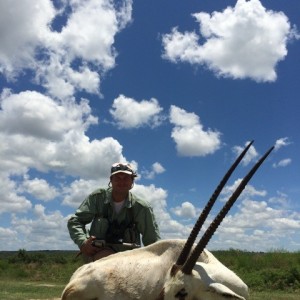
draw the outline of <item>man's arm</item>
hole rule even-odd
[[[143,244],[146,246],[160,240],[160,234],[158,226],[152,209],[150,206],[145,206],[139,215],[137,225],[138,223],[138,230],[141,231]]]
[[[95,200],[94,196],[88,196],[82,203],[75,213],[68,221],[67,225],[71,239],[77,244],[79,248],[80,248],[85,241],[89,238],[89,235],[86,229],[86,224],[90,223],[94,218],[96,214]]]

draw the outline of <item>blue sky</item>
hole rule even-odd
[[[299,134],[300,4],[298,0],[252,1],[173,1],[150,1],[66,0],[62,1],[4,0],[0,2],[0,83],[1,87],[0,106],[0,220],[0,250],[76,249],[67,232],[66,222],[85,197],[96,188],[108,186],[110,166],[115,162],[131,162],[140,174],[132,191],[152,203],[163,238],[186,238],[203,207],[227,170],[240,152],[251,139],[255,143],[228,183],[212,211],[209,221],[213,218],[240,181],[264,152],[275,144],[274,150],[248,185],[208,245],[209,250],[233,248],[254,251],[284,250],[300,251],[300,181]]]

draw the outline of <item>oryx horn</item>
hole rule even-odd
[[[220,224],[227,214],[232,206],[235,202],[246,186],[254,174],[263,162],[275,147],[273,145],[264,155],[254,166],[244,178],[228,200],[214,220],[210,225],[198,243],[194,250],[181,269],[183,273],[187,274],[191,274],[193,268],[197,261],[197,260],[204,249]]]
[[[236,160],[229,169],[222,179],[210,198],[194,226],[177,260],[176,265],[180,266],[184,264],[196,239],[198,234],[200,231],[209,213],[220,193],[224,187],[231,175],[245,155],[253,143],[253,139],[245,148],[241,153]]]

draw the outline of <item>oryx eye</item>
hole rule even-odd
[[[180,291],[179,290],[175,296],[175,298],[178,298],[180,300],[185,300],[185,298],[188,294],[184,288],[183,287]]]

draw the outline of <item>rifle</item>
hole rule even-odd
[[[97,239],[92,241],[92,246],[100,248],[104,247],[108,247],[117,245],[121,245],[130,250],[138,248],[142,247],[141,246],[141,245],[134,243],[125,243],[120,240],[112,242],[106,242],[105,240],[101,240]],[[76,256],[75,258],[76,258],[82,254],[81,250]]]
[[[92,245],[99,248],[109,246],[121,245],[125,247],[125,248],[132,249],[139,248],[142,247],[138,244],[134,243],[125,243],[121,241],[107,242],[104,240],[97,240],[97,239],[92,241]]]

